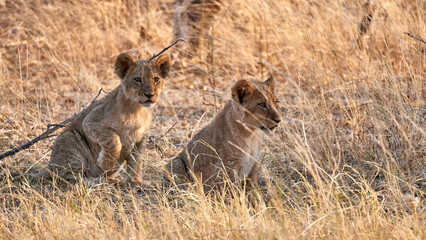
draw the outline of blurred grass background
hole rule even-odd
[[[264,148],[264,175],[274,179],[276,184],[269,189],[267,202],[260,199],[253,202],[244,197],[209,198],[192,189],[175,195],[168,192],[150,191],[143,193],[102,185],[89,188],[83,184],[65,188],[54,184],[43,185],[17,184],[6,179],[1,182],[1,206],[0,237],[7,239],[142,239],[147,238],[224,239],[426,239],[425,191],[426,187],[425,129],[426,113],[425,96],[426,44],[407,36],[404,32],[426,38],[425,14],[426,4],[423,0],[363,1],[232,0],[221,2],[220,12],[197,37],[200,44],[196,51],[182,43],[167,52],[172,58],[173,68],[160,101],[153,110],[155,116],[147,136],[159,137],[178,122],[157,144],[164,152],[159,151],[147,142],[144,160],[143,178],[154,186],[161,185],[161,172],[165,163],[181,150],[192,134],[208,123],[230,97],[230,86],[239,78],[264,80],[272,73],[279,81],[277,92],[284,120],[276,133],[270,136]],[[57,123],[80,111],[101,89],[110,91],[120,83],[113,71],[113,63],[119,52],[128,51],[135,57],[147,59],[173,42],[174,2],[168,0],[154,1],[82,1],[0,0],[0,152],[20,145],[42,133],[48,123]],[[3,177],[10,171],[40,171],[48,163],[53,137],[0,162]]]

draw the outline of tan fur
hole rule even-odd
[[[203,183],[205,192],[216,188],[221,189],[223,185],[224,176],[228,176],[231,181],[235,182],[246,179],[252,185],[257,185],[257,181],[261,170],[261,166],[258,159],[265,132],[270,132],[275,129],[281,120],[281,116],[276,105],[276,97],[274,93],[275,81],[272,77],[265,82],[241,80],[236,83],[232,88],[232,98],[212,121],[209,125],[204,128],[197,134],[193,138],[182,152],[166,166],[167,168],[178,184],[197,180]]]
[[[214,21],[215,17],[220,11],[223,4],[223,0],[178,0],[174,3],[176,8],[175,10],[173,22],[174,24],[173,28],[173,32],[176,38],[181,37],[183,34],[187,40],[188,38],[191,48],[196,51],[200,46],[202,39],[207,39],[207,34],[209,33],[211,26]]]
[[[121,79],[120,85],[101,99],[95,102],[82,112],[71,122],[57,139],[53,147],[49,169],[63,179],[74,181],[79,177],[94,178],[104,174],[109,178],[113,178],[120,165],[126,162],[128,175],[126,182],[140,183],[142,162],[139,155],[142,149],[143,136],[151,121],[151,114],[148,108],[155,104],[163,87],[164,79],[168,75],[170,68],[170,58],[164,54],[151,62],[143,60],[135,60],[127,54],[123,53],[117,57],[115,64],[115,72]]]

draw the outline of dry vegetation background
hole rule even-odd
[[[157,144],[162,148],[162,153],[146,140],[144,179],[154,187],[161,185],[162,166],[186,143],[193,132],[206,125],[230,97],[230,87],[238,78],[264,79],[272,72],[279,81],[277,94],[284,119],[276,134],[271,135],[264,148],[265,175],[275,180],[275,185],[270,187],[267,196],[250,201],[245,197],[212,199],[192,190],[173,195],[167,191],[148,191],[144,193],[107,185],[88,187],[83,184],[65,187],[57,184],[35,185],[11,182],[7,177],[0,183],[0,239],[176,239],[221,239],[426,239],[426,214],[425,201],[426,179],[425,138],[426,114],[425,91],[426,45],[404,34],[408,33],[426,38],[425,10],[426,4],[423,0],[377,0],[367,7],[364,1],[232,0],[224,1],[221,13],[203,37],[203,45],[196,54],[188,50],[182,43],[167,52],[172,55],[173,69],[158,104],[153,110],[155,117],[147,136],[159,137],[177,123]],[[98,1],[0,0],[0,153],[15,147],[42,133],[48,123],[57,123],[80,111],[97,93],[100,87],[109,92],[120,82],[113,72],[113,63],[118,53],[129,50],[135,57],[148,58],[172,42],[174,4],[171,0],[153,1]],[[40,172],[47,164],[55,137],[51,138],[0,162],[2,176],[16,171]]]

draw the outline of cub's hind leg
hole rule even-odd
[[[80,139],[76,134],[79,134],[72,131],[65,131],[57,138],[55,142],[52,150],[51,159],[49,165],[49,169],[60,177],[68,181],[75,182],[82,177],[87,177],[92,175],[88,167],[88,153],[84,150],[88,150],[87,144],[83,143]]]
[[[97,159],[97,164],[108,177],[113,175],[117,169],[117,165],[121,152],[122,146],[120,138],[118,134],[112,129],[104,125],[97,123],[89,123],[84,125],[84,131],[87,137],[88,137],[94,142],[100,145],[101,150]]]

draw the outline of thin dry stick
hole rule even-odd
[[[186,43],[188,42],[182,37],[184,37],[182,34],[182,36],[170,45],[162,50],[162,51],[157,54],[155,54],[148,60],[149,62],[153,60],[154,59],[159,56],[173,46],[180,41],[182,41]]]
[[[152,137],[148,137],[149,141],[153,144],[154,144],[154,147],[160,150],[160,151],[163,155],[164,151],[156,144],[156,141],[160,140],[162,138],[172,130],[173,128],[177,123],[177,120],[164,134],[157,138],[156,139],[152,139]]]
[[[404,33],[411,37],[426,44],[426,41],[421,38],[413,36],[413,35],[407,32]]]
[[[32,140],[18,147],[1,154],[0,155],[0,160],[6,157],[13,155],[22,150],[24,150],[30,147],[39,141],[40,141],[44,139],[52,137],[57,135],[50,135],[54,132],[60,128],[64,127],[70,122],[80,113],[88,106],[89,106],[94,103],[104,89],[101,88],[98,93],[95,97],[90,104],[83,108],[83,110],[78,113],[75,113],[74,115],[58,124],[48,124],[47,126],[47,130],[43,133]]]

